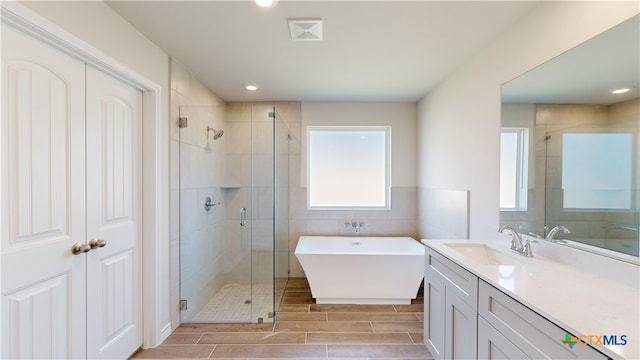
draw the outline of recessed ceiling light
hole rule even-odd
[[[255,84],[247,84],[243,86],[245,87],[244,88],[249,91],[257,91],[259,87]]]
[[[255,3],[259,6],[265,8],[269,8],[274,7],[278,4],[278,0],[254,0]]]
[[[616,89],[611,91],[612,94],[622,94],[630,91],[630,88],[619,88],[621,89]]]

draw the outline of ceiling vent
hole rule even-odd
[[[290,33],[292,40],[297,41],[318,41],[322,40],[322,19],[289,19],[288,21]]]

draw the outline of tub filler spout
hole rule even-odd
[[[348,228],[350,227],[354,228],[356,233],[360,233],[360,229],[365,226],[365,223],[363,222],[357,222],[353,221],[355,222],[345,222],[344,226]]]

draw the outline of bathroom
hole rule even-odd
[[[161,91],[157,107],[161,121],[150,131],[159,139],[152,150],[158,153],[156,191],[155,257],[162,265],[147,274],[157,301],[149,306],[153,311],[145,333],[145,345],[151,347],[160,344],[181,322],[180,299],[180,225],[181,220],[180,175],[180,129],[176,120],[195,107],[208,107],[213,113],[212,122],[199,127],[200,135],[206,137],[213,157],[231,149],[234,133],[232,122],[239,114],[256,113],[263,119],[272,111],[287,129],[288,165],[288,219],[286,260],[290,277],[300,277],[304,274],[293,254],[297,238],[308,233],[354,235],[356,230],[343,226],[346,221],[363,222],[362,235],[389,235],[402,234],[416,238],[495,239],[500,219],[498,196],[499,171],[500,85],[638,13],[637,6],[621,4],[549,2],[529,9],[522,21],[501,33],[489,44],[415,101],[372,102],[366,101],[257,101],[250,96],[239,102],[226,103],[186,70],[184,65],[172,58],[143,36],[109,6],[103,3],[68,4],[65,9],[43,2],[27,4],[29,8],[159,85]],[[341,124],[361,125],[365,117],[367,125],[393,126],[393,169],[391,193],[392,211],[317,212],[306,209],[305,174],[305,127]],[[209,194],[202,193],[192,199],[193,210],[201,213],[205,200],[201,195],[210,196],[213,206],[210,213],[215,226],[237,229],[238,206],[230,207],[224,217],[229,223],[220,224],[216,218],[238,190],[226,176]],[[101,31],[87,31],[86,19],[94,20],[93,26],[99,30],[114,29],[114,41],[101,36]],[[233,161],[228,158],[213,163],[228,175]],[[548,38],[570,27],[572,31],[550,45]],[[207,125],[225,134],[214,141],[215,132],[207,130]],[[600,20],[584,23],[581,19],[586,17]],[[140,56],[129,56],[132,51]],[[194,129],[192,122],[187,129]]]

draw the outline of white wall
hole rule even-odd
[[[143,180],[147,183],[152,182],[163,195],[159,198],[145,199],[144,213],[155,218],[167,219],[151,229],[145,228],[145,231],[152,232],[157,240],[156,249],[152,249],[158,256],[159,264],[169,264],[169,107],[169,57],[103,2],[98,1],[74,2],[43,1],[39,2],[25,1],[21,4],[124,66],[160,87],[160,110],[161,124],[160,128],[144,128],[145,136],[153,132],[158,143],[152,144],[144,144],[145,151],[150,151],[156,153],[161,162],[154,171],[161,174],[158,178]],[[150,324],[156,333],[163,331],[162,337],[168,335],[171,319],[169,298],[169,266],[158,266],[159,273],[154,275],[161,280],[150,289],[145,284],[145,295],[153,298],[159,304],[154,313],[152,321],[147,321],[145,328]],[[145,333],[145,346],[156,346],[151,342],[162,341],[157,336]]]
[[[165,90],[163,97],[164,104],[163,109],[168,109],[169,99],[169,56],[150,41],[117,13],[101,1],[21,1],[22,4],[99,50],[126,66],[159,85]]]
[[[458,70],[420,101],[418,108],[418,149],[419,187],[424,188],[470,190],[470,239],[482,239],[495,238],[499,220],[499,151],[500,105],[500,85],[536,66],[562,53],[640,12],[638,2],[542,2],[482,51]],[[429,223],[428,219],[420,218],[420,224]],[[421,235],[427,231],[421,227]]]

